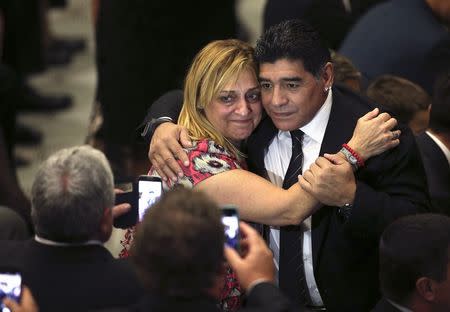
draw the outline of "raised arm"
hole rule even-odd
[[[300,183],[294,184],[289,190],[283,190],[263,178],[244,170],[237,169],[217,174],[206,179],[196,185],[197,188],[206,192],[220,204],[234,204],[240,207],[242,218],[249,221],[273,225],[286,225],[299,224],[319,208],[319,201],[300,187]],[[393,146],[392,142],[385,140],[386,134],[397,123],[388,115],[381,115],[378,119],[378,110],[374,110],[361,117],[351,142],[362,142],[357,151],[366,157],[381,153]],[[349,187],[342,191],[340,186],[336,186],[343,204],[353,199],[356,188],[355,178],[350,165],[345,161],[338,161],[334,163],[322,158],[321,162],[326,162],[326,166],[335,174],[337,181],[343,181],[343,185]]]
[[[181,110],[183,102],[183,92],[180,90],[172,90],[159,97],[148,109],[147,114],[142,124],[142,130],[144,130],[145,125],[152,120],[157,119],[161,117],[169,117],[175,121],[177,120]],[[151,131],[147,131],[144,135],[145,139],[150,140],[152,133]]]
[[[303,174],[299,181],[302,188],[310,194],[314,195],[322,204],[339,207],[348,204],[353,204],[356,192],[356,182],[353,175],[343,168],[347,161],[343,153],[340,152],[335,154],[325,154],[324,157],[319,157]],[[360,118],[359,118],[351,139],[347,144],[356,152],[363,161],[367,160],[371,157],[378,155],[396,146],[400,143],[399,137],[401,133],[400,129],[391,131],[397,124],[396,119],[391,117],[388,113],[384,113],[378,114],[380,109],[376,108]]]
[[[220,205],[225,204],[233,204],[239,207],[241,216],[244,220],[276,226],[287,225],[297,225],[319,208],[319,203],[310,195],[301,189],[299,184],[294,184],[290,189],[285,190],[250,172],[240,169],[229,170],[210,177],[197,184],[194,188],[205,192]]]
[[[357,172],[358,179],[354,181],[339,181],[333,168],[328,164],[341,161],[336,157],[325,154],[326,158],[320,158],[304,173],[300,183],[303,189],[328,206],[340,206],[344,204],[350,204],[345,215],[345,229],[353,235],[376,240],[388,224],[397,218],[406,215],[428,211],[428,198],[425,175],[416,143],[414,137],[409,129],[404,128],[400,139],[402,143],[398,147],[371,159],[366,166]],[[391,141],[397,141],[396,134],[391,132]]]
[[[397,124],[397,120],[393,118],[386,112],[379,114],[379,109],[377,107],[360,118],[358,120],[351,139],[347,144],[357,152],[364,161],[396,146],[400,143],[399,139],[401,132],[400,130],[395,130],[391,131]]]

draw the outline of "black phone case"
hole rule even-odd
[[[122,203],[128,203],[131,205],[131,209],[126,213],[114,219],[114,227],[119,228],[125,229],[133,226],[137,224],[138,218],[138,194],[137,183],[133,181],[132,186],[132,190],[128,192],[116,194],[115,206]]]

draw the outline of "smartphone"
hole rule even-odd
[[[162,194],[163,189],[162,186],[162,181],[160,177],[141,175],[138,179],[138,218],[139,222],[142,221],[146,211],[159,199]]]
[[[20,272],[13,270],[6,270],[2,269],[0,272],[0,312],[10,312],[10,309],[4,306],[2,302],[5,297],[8,297],[18,302],[20,302],[21,291],[22,287],[22,278]]]
[[[221,208],[222,210],[222,222],[224,226],[225,242],[227,245],[239,251],[239,241],[240,237],[239,232],[239,216],[237,207],[232,205],[226,205]]]

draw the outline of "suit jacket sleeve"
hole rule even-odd
[[[244,312],[263,311],[271,312],[282,311],[294,311],[289,300],[287,298],[281,291],[281,290],[274,285],[270,283],[265,282],[257,285],[252,289],[248,296],[244,305],[245,307],[238,311]]]
[[[357,186],[354,203],[351,215],[345,224],[346,230],[365,237],[369,236],[377,240],[386,226],[397,218],[402,216],[429,211],[429,198],[424,169],[418,148],[413,135],[409,129],[403,127],[400,145],[388,152],[369,160],[366,167],[357,174]]]
[[[181,111],[182,106],[183,102],[183,92],[180,90],[171,90],[160,97],[148,108],[146,117],[139,127],[138,130],[144,138],[149,143],[153,134],[146,126],[148,122],[154,119],[161,117],[169,117],[176,121]]]

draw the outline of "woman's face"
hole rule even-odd
[[[205,109],[206,116],[213,126],[225,137],[233,143],[239,143],[241,140],[246,139],[260,122],[262,109],[259,84],[253,74],[250,70],[244,70],[238,77],[236,83],[230,83],[226,85]]]

